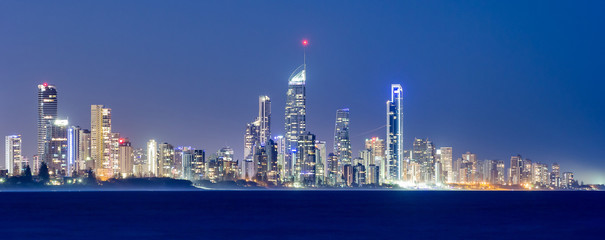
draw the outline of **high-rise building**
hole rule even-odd
[[[50,156],[48,156],[48,150],[52,135],[49,131],[57,116],[58,100],[57,95],[57,91],[56,87],[47,83],[42,84],[38,85],[38,124],[37,122],[38,134],[37,142],[38,148],[38,158],[42,161],[47,162],[50,160]]]
[[[265,147],[267,155],[267,181],[273,183],[274,185],[278,183],[279,178],[278,157],[278,147],[279,149],[278,143],[271,139],[269,139],[265,145],[264,147]]]
[[[466,179],[467,177],[467,183],[476,183],[480,182],[478,161],[476,154],[474,154],[469,152],[464,153],[466,154],[462,154],[463,163],[465,163],[467,170],[466,169],[467,174]]]
[[[264,145],[271,137],[271,101],[269,96],[264,95],[259,97],[259,114],[258,118],[259,122],[259,142]]]
[[[316,143],[315,135],[308,132],[306,132],[300,135],[299,135],[296,152],[297,156],[296,158],[297,162],[296,161],[295,171],[298,182],[304,185],[308,186],[312,186],[316,184],[316,152],[315,141]]]
[[[504,161],[497,161],[497,175],[496,184],[498,184],[502,185],[506,184],[505,177],[505,165]]]
[[[357,163],[353,168],[353,182],[354,186],[360,187],[364,185],[366,185],[366,176],[367,178],[366,171],[366,167],[362,164],[361,163]]]
[[[166,143],[163,143],[158,145],[158,176],[161,177],[172,177],[172,168],[175,156],[175,151],[174,147],[170,144]]]
[[[403,158],[403,92],[400,84],[391,84],[391,99],[387,103],[387,122],[386,127],[387,131],[386,136],[386,159],[387,165],[386,176],[386,180],[391,181],[398,181],[402,179],[402,171],[406,173],[406,169],[402,170]]]
[[[219,170],[219,174],[220,180],[234,180],[238,178],[238,171],[239,167],[238,163],[234,158],[234,150],[230,147],[223,147],[218,151],[216,155],[217,155],[216,160],[217,158],[219,165],[220,163]]]
[[[369,150],[371,155],[370,158],[370,162],[368,162],[368,166],[372,164],[376,165],[377,166],[386,166],[385,159],[385,149],[384,140],[377,137],[373,137],[365,140],[365,149]]]
[[[193,173],[192,180],[201,180],[205,178],[206,167],[205,164],[206,164],[205,157],[205,151],[200,149],[198,150],[194,150],[193,153],[194,154],[192,164],[192,169]]]
[[[121,176],[122,177],[126,177],[130,176],[134,174],[133,170],[134,162],[133,147],[132,149],[131,143],[128,138],[120,138],[118,141],[119,145],[118,150],[119,148],[119,154],[118,152],[119,160],[119,172]]]
[[[79,166],[80,155],[79,157],[80,151],[80,135],[81,129],[76,126],[72,126],[67,129],[67,158],[66,175],[71,177],[75,171],[77,173],[79,169],[78,164]]]
[[[561,180],[560,171],[560,167],[557,163],[553,163],[551,168],[550,179],[550,183],[551,187],[557,188],[561,187]]]
[[[194,181],[195,172],[194,169],[194,164],[193,164],[195,160],[194,155],[195,157],[194,149],[190,148],[191,149],[183,149],[181,156],[181,178],[187,180]]]
[[[439,153],[439,158],[443,168],[443,172],[444,178],[447,183],[451,183],[455,182],[452,165],[453,163],[453,152],[452,147],[441,147]]]
[[[419,139],[415,139],[413,143],[412,162],[417,163],[420,168],[420,182],[426,182],[426,183],[435,181],[435,148],[432,142],[428,140]]]
[[[79,135],[78,142],[79,151],[78,156],[79,157],[78,162],[78,170],[82,171],[90,169],[93,169],[94,167],[93,161],[91,155],[91,134],[89,130],[85,129],[81,129],[78,135]]]
[[[91,105],[91,153],[94,163],[94,168],[98,177],[110,177],[113,173],[112,168],[111,149],[112,139],[111,132],[112,134],[111,113],[111,108],[106,108],[102,105]]]
[[[47,153],[48,161],[46,162],[50,171],[52,175],[61,176],[67,176],[68,141],[67,131],[68,125],[68,120],[56,119],[49,129],[50,129],[51,136],[48,151]]]
[[[315,144],[316,150],[316,163],[317,170],[316,174],[317,174],[318,181],[325,185],[325,182],[324,182],[327,177],[328,173],[326,170],[328,163],[328,154],[325,141],[321,141],[317,140]]]
[[[530,159],[526,159],[524,160],[523,161],[521,171],[521,183],[526,184],[533,184],[532,177],[532,162]]]
[[[520,154],[515,156],[511,156],[510,163],[509,179],[509,183],[512,185],[516,185],[521,184],[521,178],[523,166],[523,160]]]
[[[291,174],[292,166],[287,165],[287,162],[285,161],[286,153],[285,138],[282,136],[277,136],[273,138],[277,146],[277,162],[280,180],[280,181],[284,181],[291,176]]]
[[[336,155],[332,153],[329,153],[327,159],[327,164],[324,171],[327,172],[327,177],[325,180],[327,185],[333,186],[340,182],[339,175],[339,170],[340,168],[338,164],[338,159]]]
[[[149,175],[152,176],[159,176],[158,173],[158,147],[157,142],[153,139],[152,139],[148,141],[147,146],[147,163],[146,163],[148,168],[147,170]]]
[[[253,122],[247,124],[245,132],[244,141],[244,159],[248,160],[252,159],[252,155],[254,154],[254,150],[255,146],[260,145],[260,139],[259,134],[260,122],[258,119]]]
[[[303,65],[299,67],[293,72],[289,78],[285,109],[285,135],[286,157],[286,161],[297,161],[293,155],[296,150],[299,138],[299,136],[306,132],[306,86],[305,88],[306,80],[306,65],[304,62]]]
[[[23,161],[22,152],[21,153],[22,145],[22,140],[21,135],[10,135],[5,137],[5,158],[4,165],[0,169],[8,170],[8,174],[12,176],[21,174],[21,172],[27,167],[27,162]]]
[[[352,164],[352,153],[350,140],[349,135],[349,125],[350,119],[349,108],[339,109],[336,112],[336,116],[334,138],[334,154],[337,156],[341,166]]]
[[[574,176],[572,172],[565,172],[562,174],[562,178],[561,187],[567,189],[572,189],[574,186]]]
[[[354,169],[352,165],[348,164],[343,166],[343,172],[342,177],[345,184],[350,187],[353,186],[354,180]]]
[[[366,183],[369,185],[379,185],[379,181],[380,177],[379,178],[380,171],[379,166],[372,164],[370,164],[366,171]]]

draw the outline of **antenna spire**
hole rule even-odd
[[[306,48],[308,44],[308,40],[304,39],[302,40],[303,50],[303,68],[306,73]]]

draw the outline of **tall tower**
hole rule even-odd
[[[386,139],[387,143],[386,156],[387,163],[386,170],[386,180],[393,181],[398,181],[402,179],[401,171],[406,172],[406,169],[402,169],[403,157],[403,96],[402,88],[400,84],[391,84],[391,99],[387,103],[387,119],[386,130],[387,128]]]
[[[38,124],[37,122],[38,134],[37,142],[38,148],[38,156],[41,161],[48,162],[48,149],[51,137],[50,128],[57,116],[58,100],[57,95],[57,91],[56,87],[47,83],[42,84],[38,85]]]
[[[334,152],[338,159],[339,166],[343,166],[351,163],[352,154],[350,141],[349,134],[349,125],[350,119],[349,108],[339,109],[336,112],[336,116],[334,138]]]
[[[158,147],[157,142],[153,139],[148,141],[147,146],[147,160],[148,174],[152,176],[158,176]]]
[[[306,132],[306,90],[305,86],[306,82],[306,52],[303,59],[303,65],[299,66],[291,75],[288,82],[288,89],[286,98],[285,115],[285,137],[286,153],[288,156],[286,161],[293,161],[292,156],[297,146],[298,138],[301,135]],[[308,42],[303,39],[303,46],[306,48]]]
[[[98,176],[103,175],[105,171],[107,171],[112,168],[111,153],[111,108],[106,108],[102,105],[91,105],[91,156],[94,161],[94,166]]]
[[[441,147],[440,150],[440,161],[443,167],[444,177],[445,175],[445,181],[448,183],[453,183],[454,181],[454,175],[452,166],[453,162],[453,152],[452,147]]]
[[[11,135],[5,137],[5,160],[3,169],[8,170],[8,174],[11,176],[20,174],[22,170],[24,170],[26,166],[23,166],[22,156],[21,154],[22,144],[21,135]]]
[[[271,139],[271,101],[269,97],[265,95],[259,97],[259,114],[258,118],[259,122],[259,139],[260,143],[264,145],[267,141]]]

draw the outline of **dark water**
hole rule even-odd
[[[605,239],[605,192],[469,192],[351,191],[208,191],[164,192],[0,192],[0,239],[350,239],[528,239],[581,239],[586,238]]]

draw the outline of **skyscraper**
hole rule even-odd
[[[248,160],[252,159],[253,151],[256,145],[260,145],[259,134],[260,122],[258,119],[253,122],[247,124],[246,126],[244,138],[244,160]]]
[[[351,145],[349,135],[349,127],[350,119],[349,108],[339,109],[336,112],[335,128],[334,137],[334,153],[338,158],[339,163],[340,161],[340,167],[351,163],[352,158]]]
[[[456,180],[454,180],[453,167],[452,169],[453,161],[453,154],[452,147],[441,147],[440,150],[440,161],[443,167],[444,176],[447,183],[452,183]]]
[[[23,162],[23,158],[21,154],[22,142],[21,135],[10,135],[5,137],[5,157],[4,166],[1,168],[8,170],[8,175],[18,175],[24,170],[26,166],[22,166],[28,164]]]
[[[37,125],[38,131],[38,156],[41,161],[48,162],[49,158],[48,154],[48,149],[50,141],[51,135],[49,131],[51,126],[54,122],[57,117],[58,100],[57,95],[57,91],[56,87],[47,83],[42,84],[38,85],[38,121]]]
[[[151,176],[158,176],[158,149],[157,142],[153,139],[152,139],[148,141],[147,146],[147,160],[148,174]]]
[[[297,156],[296,158],[295,175],[299,183],[309,186],[316,184],[316,180],[315,176],[316,172],[316,158],[315,135],[308,132],[299,135],[296,152]]]
[[[118,144],[119,142],[119,154],[118,152],[119,160],[119,172],[121,177],[127,177],[133,175],[134,157],[133,153],[133,149],[130,142],[128,138],[120,138]]]
[[[553,163],[551,168],[550,179],[550,183],[551,187],[555,188],[559,188],[561,185],[560,167],[557,163]]]
[[[78,164],[78,170],[85,170],[94,168],[94,166],[93,161],[91,155],[91,134],[89,130],[85,129],[81,129],[78,135],[79,135],[78,144],[79,150],[78,157],[79,155]]]
[[[398,181],[402,179],[401,171],[406,172],[406,169],[402,169],[403,157],[403,94],[401,84],[391,84],[391,99],[387,103],[387,119],[386,130],[387,128],[386,139],[386,157],[387,165],[386,180],[391,181]]]
[[[102,105],[91,105],[91,156],[94,162],[94,168],[97,173],[97,176],[106,177],[110,175],[112,165],[111,156],[111,108],[106,108]]]
[[[373,164],[377,166],[382,166],[384,165],[385,153],[385,149],[384,140],[377,137],[373,137],[373,138],[365,140],[365,149],[369,150],[371,155],[369,164],[367,165]]]
[[[523,165],[523,160],[520,154],[515,156],[511,156],[510,162],[509,183],[512,185],[516,185],[521,184],[521,176]]]
[[[413,162],[417,163],[420,168],[420,182],[431,182],[435,180],[435,148],[431,141],[427,140],[419,139],[415,139],[413,143],[412,160]]]
[[[258,118],[259,122],[259,140],[261,144],[265,144],[271,137],[271,101],[269,97],[265,95],[259,97],[259,114]]]
[[[306,131],[306,90],[305,86],[306,80],[306,65],[305,63],[293,72],[289,79],[286,99],[285,114],[285,138],[286,152],[287,156],[286,161],[292,161],[292,151],[297,148],[298,137]]]
[[[47,153],[47,164],[49,169],[53,175],[60,176],[66,176],[69,174],[67,173],[68,141],[67,131],[68,125],[68,120],[56,119],[49,129],[50,129],[51,136]]]
[[[72,126],[67,129],[67,159],[66,176],[72,176],[72,173],[79,170],[78,165],[80,157],[79,158],[80,150],[80,146],[79,148],[80,141],[79,141],[81,129],[76,126]]]
[[[175,156],[175,152],[174,148],[171,144],[165,143],[163,143],[158,145],[158,177],[172,177],[172,168]]]

